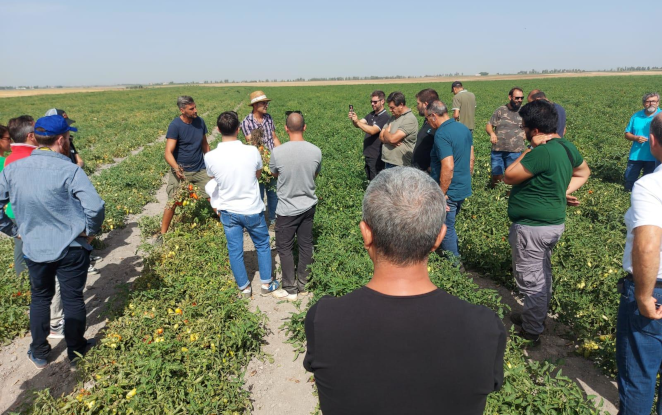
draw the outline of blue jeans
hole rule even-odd
[[[446,199],[447,206],[451,209],[446,214],[445,225],[446,223],[447,230],[440,247],[444,251],[450,252],[456,257],[460,257],[458,238],[455,227],[456,215],[460,212],[464,199],[458,201],[454,201],[450,199]]]
[[[521,152],[494,151],[493,151],[491,151],[491,165],[492,175],[504,175],[507,168],[509,166],[521,155]]]
[[[632,191],[633,186],[636,180],[638,179],[641,172],[643,169],[643,175],[649,174],[653,172],[658,164],[656,161],[650,161],[628,160],[627,165],[624,176],[624,185],[625,191]]]
[[[247,288],[250,284],[247,274],[244,262],[243,237],[243,229],[246,229],[256,249],[261,283],[269,283],[272,279],[272,268],[270,242],[268,230],[263,213],[248,215],[233,213],[226,211],[221,211],[220,220],[223,225],[226,237],[230,264],[235,280],[240,290]]]
[[[641,316],[634,295],[634,283],[626,278],[621,295],[617,321],[616,354],[618,373],[617,379],[620,403],[619,415],[649,414],[654,400],[656,381],[662,362],[662,320],[651,320],[645,317]],[[655,288],[653,295],[659,303],[662,303],[662,288]],[[658,397],[656,413],[662,414],[662,405]],[[658,391],[662,397],[662,386]]]
[[[84,354],[87,342],[84,336],[86,328],[86,308],[83,293],[87,278],[87,273],[90,261],[90,251],[83,248],[69,248],[63,259],[54,262],[38,263],[26,258],[26,263],[29,271],[32,296],[30,307],[30,328],[32,339],[30,348],[34,357],[46,359],[51,349],[47,337],[50,333],[50,307],[55,291],[55,283],[56,277],[60,285],[60,291],[64,312],[64,333],[67,346],[67,353],[70,360],[77,358],[76,352]]]
[[[264,184],[259,185],[261,199],[264,200],[265,190],[266,190],[267,202],[268,213],[270,222],[275,222],[276,218],[276,212],[278,201],[277,192],[276,192],[274,179],[272,179],[272,184],[266,186],[266,189]]]

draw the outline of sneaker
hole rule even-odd
[[[102,257],[97,255],[91,255],[90,258],[90,262],[95,262],[101,259],[102,259]]]
[[[37,369],[44,369],[47,365],[48,367],[48,361],[45,359],[40,358],[33,356],[31,348],[27,353],[28,357],[33,364],[34,364]]]
[[[62,323],[57,326],[50,326],[50,333],[47,338],[52,339],[62,339],[65,337],[64,334],[64,323]]]
[[[300,296],[307,296],[311,293],[307,291],[299,291],[298,294]]]
[[[83,353],[82,354],[83,357],[89,352],[92,347],[96,346],[97,342],[95,338],[89,338],[91,339],[87,339],[87,343]],[[80,359],[80,357],[76,357],[75,359],[71,360],[70,361],[70,367],[75,368],[76,368],[77,364]]]
[[[535,347],[540,345],[541,343],[540,335],[537,335],[526,332],[523,328],[520,331],[516,333],[517,336],[525,340],[528,344],[525,345],[525,347]]]
[[[154,242],[154,246],[156,247],[160,247],[163,245],[164,239],[164,234],[162,234],[160,233],[156,238]]]
[[[92,265],[90,265],[87,272],[89,274],[87,275],[91,275],[98,274],[99,273],[98,269],[97,269]]]
[[[241,296],[245,298],[252,298],[252,290],[250,286],[249,287],[241,291]]]
[[[296,301],[298,297],[298,293],[291,294],[289,293],[285,290],[281,288],[273,292],[272,294],[275,298],[279,299],[283,299],[289,301]]]
[[[273,280],[268,284],[262,284],[261,289],[261,295],[264,296],[268,295],[272,293],[280,288],[280,284],[277,280]]]

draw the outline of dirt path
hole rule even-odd
[[[575,354],[575,344],[567,338],[573,338],[571,331],[566,327],[549,316],[546,321],[546,328],[541,339],[542,343],[541,347],[526,351],[525,354],[531,359],[537,361],[548,361],[557,365],[562,371],[563,375],[572,379],[582,388],[587,395],[596,395],[595,402],[599,403],[601,399],[603,403],[602,409],[613,415],[618,413],[618,392],[615,380],[608,377],[591,361]],[[517,294],[502,286],[498,285],[492,280],[475,273],[469,272],[474,282],[482,288],[496,289],[501,296],[504,303],[510,306],[512,312],[521,312],[523,303]],[[509,330],[512,324],[507,315],[503,322]]]
[[[258,309],[268,315],[267,332],[263,349],[271,358],[264,361],[253,359],[247,367],[245,381],[245,388],[250,391],[253,404],[253,415],[310,415],[317,405],[317,399],[313,394],[312,375],[303,369],[303,355],[299,355],[296,361],[293,347],[288,342],[285,333],[279,329],[290,317],[290,313],[297,312],[294,304],[279,300],[270,295],[260,296],[261,283],[259,277],[257,258],[254,246],[249,236],[245,232],[244,237],[245,260],[254,295],[249,306],[253,312]],[[272,254],[276,271],[280,269],[280,260],[273,249]],[[301,307],[304,308],[309,298],[304,296]],[[273,239],[275,233],[269,232]]]

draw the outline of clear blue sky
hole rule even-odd
[[[622,66],[662,66],[660,35],[662,4],[656,1],[643,2],[562,0],[556,1],[400,1],[231,1],[157,1],[0,0],[0,55],[0,85],[80,85],[218,80],[283,79],[344,76],[427,75],[446,73],[515,73],[520,70],[561,68],[606,69]]]

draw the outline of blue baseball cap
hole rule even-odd
[[[47,116],[38,119],[34,126],[34,130],[35,134],[42,136],[54,136],[61,135],[69,131],[78,132],[77,128],[71,126],[67,123],[66,119],[59,115],[53,115]]]

